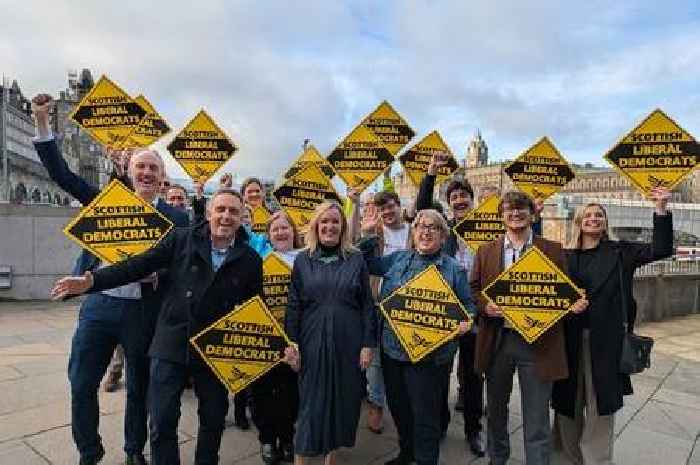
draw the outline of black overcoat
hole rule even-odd
[[[192,228],[176,228],[155,247],[141,254],[94,272],[94,284],[90,292],[113,288],[142,278],[159,269],[168,269],[170,277],[169,285],[163,296],[163,302],[149,352],[149,356],[183,364],[188,363],[193,356],[199,359],[188,340],[206,327],[231,311],[235,306],[244,302],[256,295],[262,295],[262,260],[255,251],[246,244],[247,235],[243,229],[239,228],[236,238],[219,270],[215,273],[212,266],[209,222],[204,222]]]
[[[304,456],[324,455],[338,448],[354,446],[360,411],[362,392],[362,378],[359,364],[362,347],[376,347],[375,320],[372,315],[375,310],[369,282],[369,274],[362,254],[355,252],[331,262],[324,262],[317,251],[310,255],[308,250],[304,250],[295,258],[289,290],[288,306],[285,316],[285,327],[291,340],[298,343],[301,360],[299,376],[299,392],[300,398],[295,445],[295,452]]]
[[[596,394],[599,415],[611,415],[623,406],[623,395],[633,394],[630,377],[619,373],[619,363],[623,338],[622,288],[625,292],[628,309],[624,309],[629,325],[633,327],[636,316],[636,305],[632,293],[633,275],[636,269],[645,264],[670,256],[673,251],[672,217],[670,212],[663,216],[654,215],[652,244],[603,240],[598,247],[591,268],[595,270],[596,275],[591,285],[586,286],[575,278],[580,271],[576,251],[570,251],[568,258],[569,273],[578,286],[585,288],[589,306],[586,311],[588,315],[590,327],[590,342],[593,382]],[[583,330],[582,316],[570,315],[564,321],[569,377],[554,383],[552,404],[557,413],[573,418],[575,414],[575,405],[579,371],[581,335]],[[619,269],[622,265],[622,287]]]

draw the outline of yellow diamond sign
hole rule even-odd
[[[286,172],[283,177],[288,178],[292,177],[295,175],[309,164],[316,164],[327,178],[331,179],[335,176],[335,172],[329,162],[324,158],[321,155],[313,145],[309,145]]]
[[[119,144],[121,148],[138,147],[147,147],[154,143],[172,130],[151,104],[143,95],[139,95],[133,100],[146,110],[146,115],[141,121],[126,138],[123,142]]]
[[[618,172],[627,177],[638,190],[648,197],[653,187],[675,188],[700,162],[700,146],[694,138],[661,110],[656,109],[636,127],[619,141],[604,157]]]
[[[471,324],[471,319],[460,301],[435,265],[431,265],[395,291],[380,303],[381,310],[385,318],[412,362],[417,362],[456,336],[459,331],[459,322],[466,320]]]
[[[291,267],[282,259],[276,253],[272,252],[263,260],[263,297],[266,305],[274,317],[281,325],[283,324],[287,306],[288,296],[288,288],[291,281]]]
[[[295,223],[298,229],[303,229],[311,219],[316,206],[327,200],[334,200],[340,203],[340,200],[331,182],[315,164],[310,164],[293,177],[284,181],[273,193],[280,205]]]
[[[453,227],[454,233],[475,253],[481,245],[492,241],[500,237],[506,231],[498,211],[498,205],[501,199],[496,195],[492,195],[483,201],[477,208],[470,211],[465,215],[464,219]]]
[[[251,222],[251,228],[255,233],[265,234],[267,229],[267,222],[271,215],[267,209],[263,206],[258,206],[253,209],[252,213]]]
[[[385,100],[371,113],[361,123],[371,130],[384,144],[389,150],[393,157],[414,137],[415,133],[408,124],[389,103]]]
[[[166,148],[193,180],[204,183],[224,164],[230,159],[238,148],[216,124],[213,119],[202,109],[180,132]]]
[[[416,186],[419,186],[422,180],[427,173],[428,166],[434,153],[439,152],[445,153],[449,156],[447,164],[439,168],[436,178],[436,185],[440,184],[457,170],[458,166],[451,151],[440,135],[437,131],[433,131],[399,157],[400,161],[409,177]]]
[[[565,274],[534,245],[512,265],[482,291],[482,295],[490,302],[500,307],[505,317],[527,342],[532,343],[564,316],[578,299],[584,296],[584,292],[573,284]]]
[[[164,238],[173,226],[171,222],[150,204],[115,179],[101,191],[93,201],[82,209],[79,215],[64,228],[64,232],[68,237],[106,262],[115,263],[148,250]]]
[[[242,304],[192,338],[190,342],[205,362],[231,393],[239,392],[280,363],[284,357],[284,350],[290,343],[280,324],[273,317],[259,296],[255,297]]]
[[[146,115],[147,111],[136,102],[116,84],[103,75],[84,98],[80,102],[69,117],[88,132],[91,136],[104,145],[113,146],[119,146]]]
[[[363,190],[385,171],[390,167],[395,159],[389,150],[371,130],[361,124],[355,128],[333,151],[327,158],[340,178],[351,188]]]
[[[559,191],[574,178],[575,174],[564,157],[560,153],[548,137],[543,137],[514,160],[506,166],[504,170],[519,189],[534,198],[544,200]]]

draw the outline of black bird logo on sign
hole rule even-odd
[[[231,372],[230,381],[233,382],[243,381],[250,377],[251,376],[234,366],[232,367],[231,368]]]
[[[199,177],[203,177],[207,176],[208,173],[205,170],[198,166],[194,166],[193,168],[195,172],[195,174]]]
[[[528,315],[524,315],[524,319],[526,324],[525,328],[526,330],[537,329],[542,329],[546,328],[546,324],[543,322],[539,320],[533,318]]]
[[[133,254],[129,252],[117,248],[115,250],[118,255],[120,260],[125,260],[131,257]]]
[[[414,331],[412,334],[411,339],[411,345],[410,343],[411,348],[430,348],[433,344],[423,337]]]
[[[666,187],[670,186],[670,182],[666,180],[660,179],[652,175],[648,175],[648,181],[655,187]]]

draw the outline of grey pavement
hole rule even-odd
[[[0,302],[0,465],[29,464],[77,464],[78,458],[70,433],[70,402],[66,371],[70,342],[77,315],[75,304]],[[642,326],[639,332],[656,338],[653,365],[650,370],[633,378],[635,394],[625,398],[625,406],[617,415],[615,455],[617,464],[700,465],[700,314]],[[367,431],[363,417],[358,433],[357,447],[339,452],[339,464],[381,464],[397,452],[396,434],[388,418],[385,434],[377,435]],[[124,393],[122,389],[114,393],[100,393],[100,430],[107,450],[103,464],[122,464]],[[241,432],[232,427],[226,430],[222,441],[221,464],[260,464],[255,431]],[[467,452],[463,439],[461,414],[453,415],[448,435],[442,446],[441,460],[445,464],[487,464],[487,459],[476,459]],[[192,463],[197,426],[196,404],[190,391],[183,400],[183,412],[179,430],[183,463]],[[516,388],[511,404],[512,464],[524,463],[519,401]],[[454,404],[456,382],[453,378],[451,403]]]

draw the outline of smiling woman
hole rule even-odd
[[[340,206],[335,202],[325,202],[317,207],[306,236],[307,248],[298,255],[294,263],[288,299],[285,326],[290,339],[298,345],[288,348],[287,357],[293,367],[299,371],[299,412],[295,442],[296,463],[304,465],[306,457],[324,455],[326,465],[335,464],[335,450],[341,447],[353,447],[360,414],[361,394],[361,371],[369,365],[376,340],[374,330],[374,303],[370,289],[367,268],[361,255],[350,244],[347,222]]]

